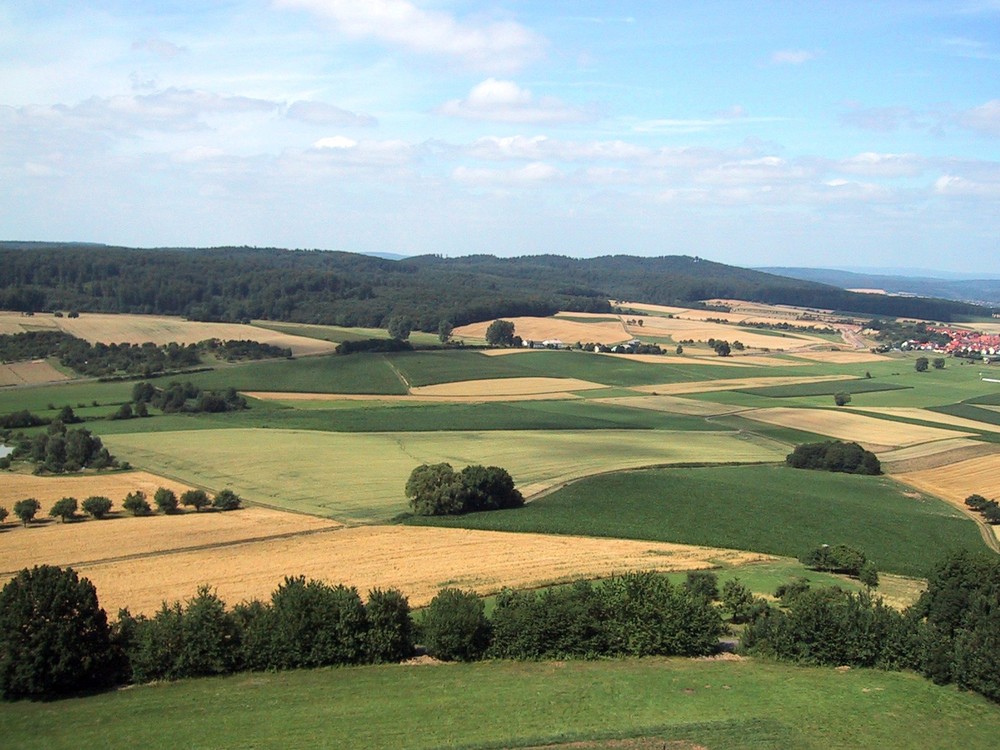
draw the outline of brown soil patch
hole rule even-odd
[[[515,331],[522,339],[540,342],[544,340],[557,339],[570,346],[578,341],[586,342],[593,341],[609,344],[625,341],[632,337],[620,322],[600,321],[585,323],[553,317],[546,318],[528,317],[517,317],[508,319],[515,324]],[[486,330],[493,321],[485,321],[456,328],[453,332],[453,337],[462,338],[485,339]]]
[[[644,386],[635,386],[633,390],[651,393],[672,395],[707,392],[726,391],[735,389],[798,384],[853,379],[850,375],[807,376],[786,376],[723,379],[703,381],[686,382]]]
[[[30,362],[19,362],[7,364],[0,364],[0,387],[15,385],[30,385],[67,380],[71,377],[59,371],[46,361],[32,361]]]
[[[129,516],[64,524],[55,522],[25,528],[8,523],[0,539],[0,574],[10,575],[21,568],[44,564],[71,566],[81,570],[114,560],[119,562],[104,565],[116,576],[126,578],[132,575],[129,560],[140,558],[150,561],[149,575],[170,577],[169,573],[155,573],[155,566],[170,567],[159,557],[182,549],[221,548],[220,545],[240,544],[252,541],[338,528],[340,524],[332,520],[256,507],[230,512],[187,512],[173,516],[157,515],[137,518]]]
[[[187,344],[214,338],[225,340],[249,340],[291,348],[294,355],[319,354],[333,351],[336,344],[326,341],[287,334],[250,325],[190,321],[178,317],[143,315],[82,313],[79,318],[58,318],[41,316],[23,317],[18,313],[0,312],[0,333],[16,333],[29,330],[62,330],[93,343],[146,343],[166,344],[172,342]]]
[[[10,510],[13,503],[21,499],[33,497],[42,503],[44,513],[50,504],[66,496],[74,497],[81,501],[90,496],[105,496],[111,499],[118,508],[126,495],[137,490],[145,491],[152,503],[152,496],[159,487],[166,487],[179,495],[193,487],[143,471],[131,471],[77,476],[36,476],[27,474],[5,473],[0,484],[0,503]]]
[[[585,390],[606,388],[601,384],[570,378],[534,377],[521,377],[517,378],[472,380],[410,388],[412,395],[418,397],[470,397],[495,396],[499,397],[562,393]]]
[[[842,440],[852,441],[871,446],[897,447],[967,436],[969,434],[938,428],[926,427],[884,420],[842,410],[775,407],[742,412],[742,416],[759,421],[823,435]]]
[[[162,555],[133,557],[125,563],[117,562],[75,565],[76,569],[95,583],[103,607],[111,613],[126,605],[135,613],[153,613],[164,600],[181,600],[193,595],[199,585],[209,583],[229,605],[252,598],[267,598],[288,574],[355,586],[364,594],[373,587],[399,587],[413,606],[425,606],[442,586],[454,586],[491,594],[507,586],[519,588],[536,587],[576,578],[597,578],[632,570],[684,571],[724,564],[735,565],[769,558],[760,554],[663,543],[421,527],[389,526],[348,528]],[[115,527],[125,521],[109,521],[54,529],[71,533],[87,531],[87,525]],[[111,557],[118,548],[111,542],[98,556]],[[213,514],[212,522],[238,516],[246,511],[230,514]],[[184,518],[163,517],[164,529]],[[48,550],[50,558],[59,555],[50,545],[35,545]],[[23,533],[26,538],[50,529],[33,529]],[[135,527],[157,519],[137,519]]]

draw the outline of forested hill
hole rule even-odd
[[[552,255],[513,258],[424,256],[398,260],[338,252],[248,248],[174,249],[135,249],[94,245],[0,242],[0,308],[37,311],[50,309],[170,314],[205,320],[273,319],[355,326],[384,326],[391,315],[408,315],[418,329],[435,331],[444,319],[455,325],[501,317],[551,314],[558,310],[599,312],[610,311],[609,298],[665,304],[683,304],[716,297],[819,307],[884,316],[909,316],[948,320],[985,313],[983,309],[957,302],[856,294],[826,285],[782,277],[685,256],[650,258],[619,255],[580,260]]]

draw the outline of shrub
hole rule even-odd
[[[172,514],[177,512],[178,508],[178,499],[175,493],[171,490],[164,487],[159,487],[154,494],[154,502],[159,510],[166,514]]]
[[[397,589],[382,590],[374,589],[369,594],[366,609],[368,624],[366,643],[367,660],[376,663],[403,661],[414,654],[414,627],[407,598]]]
[[[151,514],[151,508],[146,495],[142,490],[136,490],[126,496],[123,502],[123,507],[134,516],[146,516]]]
[[[834,395],[834,401],[837,406],[845,406],[851,402],[851,394],[847,392],[839,392]]]
[[[227,488],[217,493],[212,503],[212,507],[218,510],[227,511],[235,510],[240,508],[242,500],[238,494]]]
[[[713,601],[719,598],[718,577],[713,571],[696,571],[687,572],[684,586],[691,593],[702,597],[709,601]]]
[[[425,611],[421,628],[424,645],[431,656],[447,661],[470,661],[480,659],[489,645],[490,635],[490,625],[484,613],[483,600],[474,592],[445,587],[436,595]]]
[[[78,577],[75,571],[52,566],[42,566],[20,571],[0,592],[0,691],[6,699],[52,698],[84,690],[100,689],[110,685],[117,673],[117,658],[111,642],[106,613],[99,606],[95,587],[88,579]]]
[[[89,514],[94,518],[99,520],[105,518],[112,508],[112,502],[109,498],[102,496],[90,496],[83,501],[82,506],[83,511]]]
[[[194,489],[183,492],[180,498],[180,503],[186,507],[191,506],[195,507],[196,512],[200,512],[204,508],[209,506],[210,502],[207,494],[202,490]]]

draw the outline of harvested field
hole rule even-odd
[[[998,451],[994,444],[963,438],[920,444],[882,453],[879,456],[883,471],[894,475],[909,472],[935,468],[971,458],[994,453]]]
[[[133,613],[152,614],[162,602],[192,597],[199,585],[209,583],[229,605],[253,598],[267,598],[288,574],[355,586],[364,594],[372,588],[400,587],[413,606],[424,606],[444,586],[471,588],[485,594],[497,592],[504,587],[535,587],[575,578],[594,578],[631,570],[680,571],[768,559],[760,554],[672,544],[420,527],[391,526],[350,528],[267,541],[258,541],[160,556],[138,557],[128,560],[128,575],[122,575],[122,563],[83,564],[76,568],[96,585],[102,606],[110,613],[127,604]]]
[[[796,351],[793,356],[816,362],[839,364],[850,364],[891,360],[891,358],[868,351],[860,350],[856,351],[846,350],[831,351]]]
[[[80,318],[23,317],[18,313],[0,312],[0,333],[16,333],[29,330],[62,330],[93,343],[146,343],[166,344],[172,342],[188,344],[212,338],[227,340],[250,340],[291,348],[294,355],[304,355],[332,352],[336,345],[332,342],[292,335],[249,325],[190,321],[177,317],[117,314],[82,313]]]
[[[672,395],[693,393],[726,391],[747,388],[793,385],[804,383],[811,383],[855,379],[851,375],[825,375],[815,376],[761,377],[672,383],[643,386],[635,386],[634,390],[658,394],[665,394]]]
[[[948,500],[964,508],[964,499],[972,494],[979,494],[989,499],[1000,499],[1000,451],[995,450],[991,454],[952,463],[948,465],[926,470],[895,474],[895,478],[917,488]]]
[[[622,406],[693,416],[717,416],[742,411],[747,407],[719,404],[706,401],[700,401],[664,395],[665,396],[649,396],[621,397],[602,399],[601,403],[615,404]]]
[[[483,403],[495,401],[502,402],[541,400],[557,400],[576,399],[581,397],[573,393],[559,391],[516,394],[486,394],[474,396],[442,396],[417,393],[420,389],[414,389],[414,395],[342,394],[330,394],[287,392],[259,392],[249,391],[241,392],[246,396],[263,400],[303,407],[312,404],[319,404],[333,402],[356,401],[381,402],[388,404],[406,404],[410,405],[450,403]],[[604,386],[592,384],[587,389],[603,388]]]
[[[926,409],[905,407],[862,407],[863,411],[940,424],[967,430],[991,432],[1000,432],[1000,425],[994,425],[984,422],[954,416]]]
[[[745,411],[740,416],[759,421],[828,436],[837,439],[857,442],[863,445],[880,450],[960,437],[968,437],[969,433],[889,421],[841,410],[775,407]]]
[[[42,503],[42,514],[47,513],[50,505],[63,497],[75,497],[81,502],[88,497],[97,495],[109,497],[119,509],[126,495],[137,490],[144,491],[150,498],[160,486],[173,490],[178,495],[192,488],[191,486],[143,471],[129,471],[92,475],[70,476],[39,476],[15,473],[5,473],[0,484],[0,503],[10,510],[13,503],[21,499],[33,497]]]
[[[411,393],[417,397],[471,397],[494,396],[499,397],[566,393],[577,391],[604,388],[604,385],[577,379],[541,377],[523,377],[479,380],[470,380],[410,388]]]
[[[207,430],[109,435],[104,440],[116,455],[136,465],[217,489],[227,486],[252,502],[350,521],[386,520],[406,510],[404,487],[412,468],[422,463],[450,462],[457,469],[469,464],[499,465],[509,471],[526,497],[583,476],[624,468],[694,462],[748,462],[781,460],[788,451],[784,446],[748,441],[731,432],[675,432],[655,430],[566,430],[339,433],[275,429]]]
[[[629,326],[629,333],[636,335],[668,336],[677,341],[691,339],[698,341],[706,341],[712,339],[732,341],[738,340],[749,347],[777,350],[792,349],[818,343],[828,343],[824,339],[805,333],[795,333],[781,332],[777,336],[740,329],[734,326],[680,318],[668,318],[656,316],[651,316],[644,319],[644,326]]]
[[[738,367],[753,367],[754,363],[741,361],[731,357],[720,357],[715,354],[699,356],[686,353],[680,357],[673,354],[661,355],[649,354],[645,355],[639,354],[627,354],[599,353],[598,356],[630,361],[654,364],[673,365],[703,365]]]
[[[31,385],[68,380],[71,377],[61,372],[44,360],[38,360],[29,362],[19,362],[7,364],[0,364],[0,387],[16,385]]]
[[[623,324],[611,321],[588,323],[584,323],[553,317],[546,318],[528,317],[518,317],[508,319],[515,324],[515,333],[525,340],[541,341],[552,339],[558,339],[569,345],[578,341],[596,341],[609,344],[625,341],[633,337],[624,330]],[[493,321],[485,321],[455,328],[452,335],[457,338],[485,339],[486,330]]]
[[[158,515],[138,518],[130,516],[65,524],[56,522],[25,528],[8,525],[0,545],[0,575],[7,576],[22,568],[43,564],[79,567],[114,561],[119,565],[125,558],[157,556],[195,548],[216,548],[220,546],[337,528],[340,524],[326,519],[263,508],[246,508],[230,512],[187,512],[172,516]]]
[[[480,353],[487,356],[503,356],[517,354],[528,354],[539,350],[521,346],[523,347],[516,347],[496,349],[483,349]]]

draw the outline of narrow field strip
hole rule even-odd
[[[535,377],[520,377],[495,379],[469,380],[410,388],[411,394],[416,397],[478,398],[483,396],[500,397],[563,393],[604,388],[603,384],[571,378]]]
[[[798,351],[791,355],[795,357],[817,362],[837,364],[848,364],[872,362],[888,361],[892,358],[867,351]]]
[[[441,587],[450,586],[473,589],[483,594],[495,593],[505,587],[531,588],[578,578],[597,578],[632,570],[682,571],[766,560],[768,555],[664,543],[419,527],[390,526],[348,528],[286,538],[178,552],[167,557],[139,557],[129,561],[129,574],[123,577],[121,563],[84,564],[77,569],[95,583],[103,607],[110,612],[127,605],[133,613],[151,614],[164,602],[191,597],[199,585],[209,583],[230,605],[253,598],[267,598],[287,575],[303,575],[336,584],[355,585],[364,596],[371,588],[399,587],[409,598],[411,606],[425,606]]]
[[[672,396],[662,395],[638,395],[634,397],[619,397],[602,399],[601,403],[644,409],[691,416],[702,416],[706,417],[717,416],[744,411],[747,407],[719,404],[707,401],[699,401]]]
[[[934,423],[968,430],[1000,433],[1000,424],[996,425],[946,414],[932,410],[910,407],[860,407],[859,411],[881,414],[888,416]]]
[[[663,394],[672,395],[735,390],[745,388],[791,385],[832,381],[850,380],[857,379],[849,375],[822,375],[820,376],[783,376],[748,378],[737,378],[721,380],[712,380],[635,386],[633,390],[648,392],[656,395]]]
[[[897,447],[970,436],[969,433],[889,421],[841,410],[774,407],[741,412],[741,416],[758,421],[824,435],[837,439],[857,442],[863,445]]]

